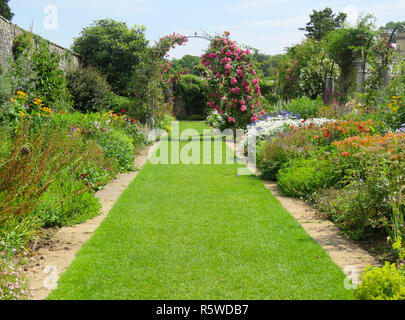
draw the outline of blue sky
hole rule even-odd
[[[37,0],[11,0],[9,4],[15,14],[13,22],[27,30],[32,23],[34,32],[52,41],[65,47],[70,47],[74,38],[78,36],[83,27],[90,25],[94,20],[107,17],[126,22],[130,26],[143,24],[146,28],[146,38],[152,42],[169,33],[176,32],[188,35],[203,31],[212,34],[230,31],[232,39],[241,44],[245,44],[257,48],[263,53],[272,54],[282,53],[286,47],[299,42],[304,38],[304,32],[297,30],[306,24],[313,9],[319,10],[330,6],[335,12],[343,11],[349,14],[349,21],[354,22],[360,13],[365,12],[374,14],[377,19],[377,25],[384,25],[389,21],[405,21],[405,0],[378,1],[374,0],[358,0],[346,1],[342,0],[328,1],[282,0],[253,0],[249,1],[237,0],[205,0],[201,1],[187,0]],[[177,48],[170,53],[172,57],[179,58],[186,54],[200,55],[207,46],[207,41],[203,40],[193,39],[184,47]],[[53,7],[57,9],[57,29],[45,28],[44,23],[54,22],[48,18]],[[45,12],[45,7],[52,6],[50,11]]]

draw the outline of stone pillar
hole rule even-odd
[[[333,95],[333,94],[335,90],[335,80],[333,76],[329,74],[328,74],[325,81],[325,89],[329,94]]]
[[[397,36],[397,46],[396,48],[399,53],[401,56],[401,57],[405,58],[405,32],[403,32]]]
[[[356,68],[357,73],[356,78],[356,91],[359,92],[364,92],[364,90],[363,85],[366,79],[366,73],[364,60],[360,57],[354,61],[354,65]]]

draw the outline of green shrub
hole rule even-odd
[[[295,114],[299,114],[303,119],[314,118],[317,114],[319,110],[323,105],[323,101],[321,97],[316,98],[318,99],[313,100],[309,98],[305,97],[301,97],[301,98],[291,100],[290,103],[285,106],[285,110],[292,112]]]
[[[38,98],[42,99],[47,107],[58,110],[67,110],[71,105],[71,97],[66,87],[66,80],[64,71],[59,68],[61,60],[61,56],[57,53],[51,50],[48,42],[40,37],[27,32],[16,37],[14,41],[13,51],[15,61],[11,69],[11,74],[15,79],[18,85],[17,89],[22,90],[28,94],[32,98]]]
[[[207,93],[208,89],[206,81],[202,80],[198,77],[190,74],[186,75],[182,75],[178,81],[173,84],[173,93],[176,99],[174,110],[174,113],[177,119],[182,120],[204,120],[207,115]]]
[[[313,195],[312,201],[317,209],[328,214],[331,220],[349,237],[356,240],[369,238],[386,232],[386,228],[389,218],[383,215],[381,210],[384,209],[385,212],[389,212],[390,206],[387,200],[382,201],[375,207],[376,200],[372,196],[366,183],[360,182],[356,182],[340,190],[330,189],[321,190],[317,193]]]
[[[62,170],[57,176],[55,181],[41,199],[41,206],[34,212],[39,218],[41,227],[59,227],[72,225],[81,223],[99,214],[100,205],[93,193],[75,174],[69,170]]]
[[[283,165],[296,158],[306,158],[314,151],[315,147],[312,143],[308,141],[308,136],[294,132],[289,132],[276,135],[273,139],[268,140],[258,144],[257,153],[257,165],[261,172],[263,178],[267,180],[276,180],[277,174]]]
[[[97,71],[92,68],[77,68],[68,71],[66,78],[67,78],[67,86],[72,96],[75,109],[84,112],[99,112],[107,109],[110,107],[112,95],[111,89],[105,78]]]
[[[150,116],[150,112],[146,104],[138,99],[128,97],[113,95],[110,102],[111,109],[115,112],[121,113],[125,109],[127,115],[138,122],[145,123],[149,116]]]
[[[331,186],[336,182],[337,178],[336,173],[335,175],[333,164],[329,161],[325,160],[323,161],[316,159],[296,159],[285,165],[279,172],[277,177],[278,185],[284,194],[295,197],[307,196],[321,188],[325,188]]]
[[[135,160],[134,149],[135,149],[133,144],[129,137],[120,132],[116,130],[112,130],[104,134],[99,134],[97,141],[101,146],[105,153],[106,157],[116,159],[119,165],[120,171],[124,172],[134,170],[134,158]]]
[[[405,300],[405,267],[398,268],[395,264],[386,263],[382,268],[374,268],[368,267],[363,273],[361,277],[361,283],[355,293],[355,297],[360,300]]]

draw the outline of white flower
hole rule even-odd
[[[263,120],[259,120],[252,124],[247,126],[247,131],[245,136],[242,142],[244,146],[247,146],[249,139],[252,135],[256,135],[257,141],[261,141],[273,137],[277,134],[290,130],[291,127],[308,127],[311,123],[316,126],[321,126],[324,124],[331,122],[335,122],[337,120],[322,118],[318,118],[303,120],[280,116],[275,117],[268,117]]]

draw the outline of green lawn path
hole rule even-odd
[[[50,293],[49,299],[134,299],[138,300],[160,299],[164,300],[223,299],[352,299],[352,293],[344,288],[344,274],[317,243],[309,237],[300,225],[279,203],[257,177],[236,176],[238,165],[155,165],[148,163],[124,192],[107,217],[92,237],[79,251],[77,257],[59,281],[57,289]],[[181,122],[181,128],[197,128],[200,132],[206,125],[196,122]]]

